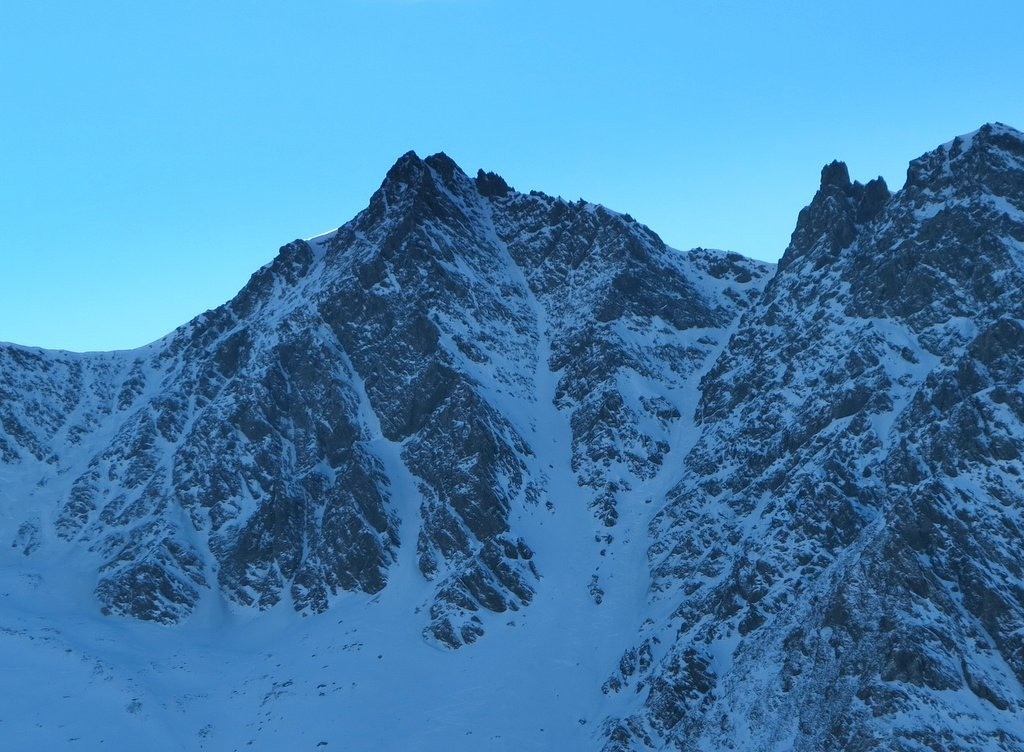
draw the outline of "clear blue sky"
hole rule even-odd
[[[859,180],[882,174],[895,189],[902,184],[908,159],[993,119],[1024,129],[1024,2],[802,2],[642,0],[633,3],[520,0],[336,0],[312,2],[2,0],[0,7],[0,340],[67,349],[107,349],[140,346],[231,297],[282,243],[332,228],[358,212],[400,153],[446,151],[469,172],[481,167],[497,171],[516,187],[596,201],[638,217],[675,247],[712,246],[773,260],[783,251],[799,209],[812,197],[822,164],[840,157]]]

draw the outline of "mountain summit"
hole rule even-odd
[[[625,659],[610,688],[646,687],[642,709],[614,727],[612,749],[667,745],[679,749],[743,749],[873,750],[878,749],[1024,749],[1024,732],[1015,716],[1024,700],[1021,483],[1024,424],[1024,299],[1024,138],[1005,126],[986,126],[912,162],[905,188],[890,196],[882,182],[851,183],[842,165],[825,167],[820,191],[803,212],[779,270],[701,383],[700,437],[683,462],[684,473],[651,526],[654,601],[671,617],[650,627],[646,636]]]
[[[138,351],[80,354],[0,345],[0,557],[1,658],[16,670],[23,690],[0,729],[21,746],[62,746],[72,737],[106,747],[144,732],[154,749],[223,749],[250,743],[387,749],[990,750],[1024,750],[1024,540],[1024,390],[1024,136],[1004,125],[987,125],[911,162],[905,186],[893,194],[881,178],[861,184],[840,161],[828,165],[777,269],[727,252],[670,250],[651,229],[602,206],[516,191],[494,172],[468,176],[446,154],[401,156],[361,213],[332,233],[288,244],[234,299]],[[40,680],[49,670],[66,677],[60,689]]]
[[[545,565],[509,518],[551,514],[549,431],[563,421],[569,432],[565,448],[581,485],[562,504],[594,509],[597,533],[614,526],[620,500],[634,484],[657,473],[681,413],[670,391],[694,375],[765,278],[768,267],[732,255],[700,251],[687,255],[668,249],[649,229],[599,206],[513,192],[498,176],[484,172],[473,181],[444,153],[421,159],[411,151],[397,161],[363,213],[331,234],[289,244],[231,301],[140,351],[74,356],[8,346],[2,350],[6,415],[0,449],[18,475],[15,546],[31,557],[70,555],[96,574],[95,598],[103,612],[169,623],[188,618],[205,598],[264,610],[284,601],[300,612],[323,612],[343,592],[376,593],[385,587],[403,549],[430,589],[423,603],[410,603],[409,619],[422,605],[428,637],[454,648],[481,636],[486,616],[528,606]]]

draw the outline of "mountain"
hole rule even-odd
[[[701,436],[683,462],[684,474],[651,524],[652,605],[662,615],[624,658],[609,691],[644,691],[641,707],[612,728],[610,750],[665,746],[678,749],[919,750],[1024,750],[1024,615],[1021,458],[1024,441],[1024,136],[1006,126],[988,125],[911,162],[905,187],[891,195],[882,180],[851,184],[845,165],[834,163],[823,169],[821,188],[800,216],[790,244],[758,304],[744,314],[726,349],[702,379],[696,419]]]
[[[400,157],[365,210],[333,233],[289,244],[232,300],[138,351],[77,354],[0,344],[0,642],[13,689],[0,716],[0,737],[22,746],[130,748],[141,733],[151,749],[239,749],[249,745],[347,749],[1024,750],[1024,590],[1022,586],[1024,361],[1024,136],[1005,125],[987,125],[911,162],[905,187],[892,194],[882,179],[853,183],[843,163],[829,164],[777,268],[717,250],[675,251],[631,217],[597,205],[515,191],[493,172],[468,176],[446,155]]]
[[[4,461],[2,518],[11,540],[7,562],[32,586],[25,599],[64,585],[71,610],[181,626],[166,636],[201,628],[224,635],[268,611],[346,619],[364,607],[416,627],[416,642],[458,649],[495,629],[511,630],[520,611],[556,612],[574,590],[586,601],[578,617],[590,624],[597,613],[626,610],[642,585],[619,570],[642,568],[644,507],[675,472],[695,401],[697,381],[766,281],[770,266],[718,251],[675,252],[634,219],[595,205],[515,192],[499,176],[482,172],[470,179],[443,153],[422,159],[409,152],[394,165],[365,210],[332,234],[289,244],[233,300],[139,351],[94,354],[57,353],[8,345],[0,349],[0,451]],[[549,627],[538,638],[553,645]],[[550,605],[530,606],[539,595]]]

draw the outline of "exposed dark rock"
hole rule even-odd
[[[824,168],[821,187],[800,218],[779,270],[701,383],[700,437],[684,462],[684,476],[651,527],[655,600],[675,604],[673,625],[654,625],[643,634],[671,645],[637,681],[650,685],[642,710],[609,727],[649,729],[660,741],[650,746],[634,734],[608,748],[771,749],[843,750],[906,749],[1024,749],[1024,737],[1013,717],[1024,705],[1022,653],[1021,528],[1021,384],[1024,379],[1024,244],[1024,137],[1002,126],[988,126],[912,162],[906,187],[891,197],[882,183],[852,183],[844,164]]]

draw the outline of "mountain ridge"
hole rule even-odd
[[[194,606],[201,592],[215,577],[237,583],[231,597],[240,602],[275,604],[283,577],[276,569],[284,565],[293,600],[305,604],[305,585],[295,583],[310,578],[319,583],[324,575],[302,574],[294,553],[283,563],[273,551],[275,545],[252,561],[248,538],[242,563],[220,553],[219,530],[238,515],[244,499],[259,485],[275,488],[273,495],[287,495],[274,478],[295,475],[271,455],[283,451],[291,440],[274,439],[276,449],[261,454],[253,444],[274,433],[276,423],[309,425],[315,411],[311,404],[291,416],[295,405],[275,407],[290,379],[307,380],[304,389],[328,396],[337,411],[351,415],[339,437],[315,432],[308,440],[322,448],[339,439],[350,444],[360,470],[352,482],[374,497],[356,516],[366,525],[357,544],[347,538],[344,546],[357,549],[359,560],[378,562],[353,579],[343,550],[332,550],[329,558],[345,563],[325,580],[329,591],[343,583],[373,591],[383,586],[388,562],[394,563],[397,521],[387,522],[386,483],[378,462],[364,455],[367,401],[387,404],[405,389],[412,393],[384,411],[368,405],[384,438],[394,443],[428,428],[423,419],[452,399],[461,413],[482,414],[465,448],[494,462],[488,484],[497,487],[521,483],[523,458],[532,454],[522,436],[475,388],[495,379],[498,391],[528,387],[529,376],[500,365],[493,373],[482,373],[475,364],[499,362],[498,353],[519,341],[520,358],[528,359],[547,333],[521,322],[540,308],[521,270],[530,249],[516,245],[516,260],[491,220],[492,202],[514,203],[518,210],[566,216],[596,229],[605,223],[632,239],[617,254],[638,254],[640,263],[649,263],[648,243],[661,256],[672,254],[651,231],[597,206],[579,202],[574,205],[533,192],[528,197],[482,173],[475,182],[442,153],[421,159],[410,151],[395,163],[367,207],[343,227],[309,241],[293,241],[274,260],[256,272],[235,299],[194,319],[151,345],[118,356],[79,356],[80,361],[133,357],[131,381],[138,394],[174,379],[187,384],[172,395],[161,395],[126,419],[134,421],[129,453],[93,458],[87,471],[78,476],[56,524],[59,535],[71,539],[94,520],[100,487],[126,470],[108,469],[104,479],[97,465],[122,462],[135,479],[129,481],[129,493],[164,462],[148,449],[161,438],[178,446],[170,467],[162,472],[188,477],[172,477],[170,493],[148,484],[151,505],[157,496],[168,514],[182,502],[189,510],[193,527],[211,535],[211,552],[218,562],[202,564],[204,544],[184,545],[195,536],[175,523],[153,522],[153,534],[163,541],[159,559],[167,566],[123,572],[124,586],[101,584],[98,594],[108,610],[174,622]],[[491,611],[526,605],[532,595],[527,578],[538,576],[528,547],[522,540],[494,539],[482,554],[490,562],[480,571],[478,563],[441,588],[458,610],[474,611],[482,604]],[[417,545],[424,574],[434,574],[438,557],[465,556],[465,547],[478,535],[500,535],[507,526],[500,511],[510,509],[512,500],[496,498],[483,505],[466,496],[459,520],[449,519],[450,503],[437,504],[434,543],[422,537]],[[194,432],[186,425],[212,410],[208,404],[229,390],[217,422],[235,425],[250,453],[276,464],[274,473],[262,473],[262,480],[242,471],[246,478],[241,486],[228,472],[206,466],[207,436],[218,431],[212,424]],[[250,389],[236,380],[237,372],[268,340],[277,367],[284,368],[284,381],[267,371],[261,378],[272,381],[256,403],[233,391]],[[361,384],[361,395],[320,380],[312,358],[326,357],[344,364],[343,382]],[[474,614],[463,635],[435,612],[447,643],[476,639],[479,628]],[[409,300],[393,293],[404,285],[420,287],[406,321],[398,326],[393,319],[393,311]],[[469,483],[475,495],[494,493],[480,486],[480,478],[448,478],[431,493]],[[172,594],[184,611],[169,604],[138,604],[142,590]],[[623,315],[619,310],[605,310],[621,298],[601,291],[597,317],[606,322]],[[318,356],[296,339],[307,326],[323,332]],[[518,308],[511,308],[490,290],[507,292],[510,279],[520,278]],[[615,515],[613,491],[606,490],[600,503],[609,525]],[[505,278],[491,277],[484,290],[477,283],[490,274],[485,265],[505,266]],[[488,321],[467,320],[465,313],[483,301]],[[440,315],[435,307],[447,294],[464,300]],[[469,380],[453,369],[453,356],[476,370]],[[459,248],[477,249],[470,253],[448,251],[451,232],[461,233]],[[349,324],[362,316],[373,331],[372,340]],[[420,466],[419,478],[437,470],[435,457]],[[317,609],[327,607],[323,586],[312,596]],[[393,340],[388,360],[378,357],[381,341]],[[135,410],[127,385],[118,403]],[[182,430],[205,446],[182,446]],[[697,324],[725,315],[708,309]],[[575,250],[571,263],[577,267],[588,262]],[[657,298],[649,303],[665,310],[669,298]],[[722,256],[727,264],[749,264],[738,257]],[[104,527],[120,516],[108,507]],[[475,328],[475,340],[460,333],[467,325]],[[380,309],[381,298],[395,302],[388,312]],[[201,478],[180,468],[203,467]],[[294,531],[304,525],[296,518],[286,524]],[[421,461],[407,448],[405,461]],[[435,436],[428,452],[444,442]],[[586,339],[590,333],[577,331],[571,336]],[[484,181],[491,196],[477,190]],[[289,533],[275,530],[271,540]]]
[[[1011,418],[999,405],[1018,389],[1020,309],[1015,293],[1024,281],[1023,230],[982,187],[996,185],[1010,205],[1024,206],[1024,160],[1008,165],[1002,160],[1004,137],[1012,136],[1012,152],[1023,155],[1021,134],[988,125],[975,133],[966,149],[959,138],[911,163],[911,178],[927,168],[939,190],[924,189],[913,179],[862,222],[842,180],[843,201],[835,199],[834,167],[800,221],[785,259],[757,306],[743,316],[728,348],[701,383],[701,437],[684,462],[689,469],[651,531],[655,593],[672,593],[674,583],[694,582],[673,607],[680,634],[668,638],[660,625],[629,655],[647,655],[641,675],[655,682],[641,712],[613,728],[609,749],[631,749],[633,744],[672,745],[680,749],[722,748],[761,725],[773,732],[750,738],[744,749],[768,749],[788,738],[794,749],[1022,748],[1022,733],[1006,713],[1020,700],[1022,675],[1013,641],[1021,607],[1016,576],[1000,577],[991,567],[1013,573],[1019,489],[1020,413]],[[613,688],[634,682],[635,668],[613,676]],[[943,692],[962,692],[955,701],[941,699]],[[721,455],[732,457],[721,473]],[[983,364],[995,356],[997,371]],[[965,527],[963,514],[978,521]]]
[[[258,678],[219,651],[211,662],[282,710],[243,729],[221,718],[175,747],[238,744],[255,726],[293,735],[350,728],[366,743],[397,749],[438,714],[452,725],[437,748],[479,748],[451,731],[468,724],[494,748],[910,750],[1024,750],[1021,580],[1024,315],[1024,135],[994,123],[912,160],[904,187],[892,194],[881,177],[861,185],[841,162],[829,163],[777,269],[730,253],[673,250],[632,218],[595,205],[516,191],[493,172],[467,176],[447,155],[402,155],[363,211],[334,231],[288,244],[230,301],[138,350],[76,355],[0,345],[0,520],[13,545],[4,554],[8,610],[17,625],[32,624],[32,593],[66,589],[76,615],[100,605],[111,614],[164,622],[188,634],[205,623],[294,626],[325,660],[322,670],[288,646],[260,645],[284,665]],[[335,681],[346,670],[369,688],[348,694],[337,726],[305,715],[297,704]],[[408,725],[380,728],[373,697],[407,697]],[[356,643],[421,678],[427,695],[378,668]],[[73,563],[74,588],[49,562]],[[461,686],[479,697],[442,706]],[[8,638],[21,646],[32,628],[21,625]],[[180,691],[171,701],[204,716]],[[508,692],[526,709],[519,715],[507,705]],[[135,686],[149,686],[145,671],[133,671]]]

